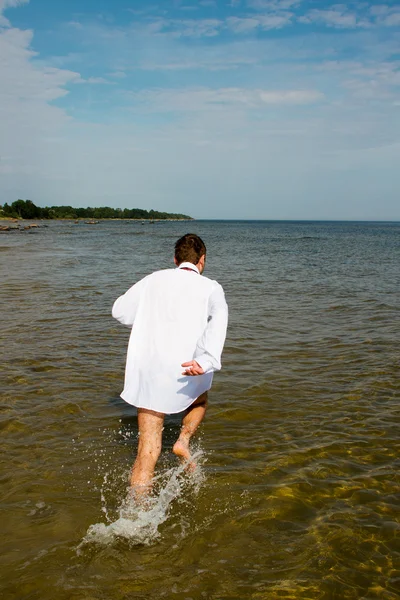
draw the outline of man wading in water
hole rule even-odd
[[[207,408],[207,392],[212,384],[213,372],[221,368],[221,356],[226,334],[228,311],[222,287],[216,282],[201,275],[205,266],[206,248],[202,240],[195,234],[188,234],[176,241],[174,262],[177,268],[157,271],[140,280],[115,302],[112,311],[113,317],[132,329],[128,349],[125,374],[125,382],[121,397],[127,402],[137,407],[139,434],[138,453],[132,470],[130,482],[135,493],[140,495],[150,490],[155,466],[161,451],[164,415],[185,411],[179,437],[173,447],[173,452],[183,461],[191,461],[189,441],[203,419]]]

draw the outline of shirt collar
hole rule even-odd
[[[178,269],[183,269],[183,268],[192,270],[198,274],[200,274],[199,270],[198,269],[193,263],[187,262],[182,262],[178,267]]]

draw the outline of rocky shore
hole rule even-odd
[[[0,222],[0,233],[7,232],[17,232],[17,231],[21,232],[38,229],[40,227],[42,227],[46,225],[40,225],[36,223],[29,223],[29,224],[17,222],[12,222],[9,224],[4,222]]]

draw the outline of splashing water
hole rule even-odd
[[[194,494],[198,494],[205,477],[199,461],[203,456],[203,452],[199,450],[191,456],[196,462],[196,469],[192,472],[187,471],[188,462],[173,468],[154,478],[154,484],[159,490],[147,498],[144,505],[138,505],[130,493],[119,507],[119,518],[109,524],[101,523],[94,524],[89,527],[86,535],[78,547],[78,553],[83,546],[92,543],[104,545],[109,545],[122,538],[134,545],[139,544],[149,545],[155,542],[161,535],[159,531],[160,525],[166,521],[169,515],[173,502],[181,498],[184,493],[190,489]],[[109,521],[103,489],[101,495],[103,506],[103,511]],[[107,475],[105,475],[105,483],[107,483]]]

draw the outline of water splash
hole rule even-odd
[[[124,499],[118,511],[119,517],[114,521],[107,524],[103,523],[97,523],[90,526],[78,549],[78,554],[84,545],[91,544],[110,545],[119,539],[123,539],[134,545],[140,544],[149,545],[161,537],[159,526],[168,519],[173,503],[180,500],[184,502],[186,493],[198,494],[205,479],[204,472],[200,463],[204,453],[200,450],[191,456],[196,461],[196,469],[192,472],[187,472],[187,462],[170,469],[154,478],[154,493],[147,498],[145,505],[139,505],[130,494]],[[108,514],[103,488],[101,494],[103,507],[102,509],[109,521]],[[107,484],[107,475],[105,475],[104,484]]]

